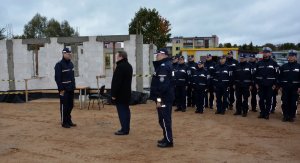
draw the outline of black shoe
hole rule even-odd
[[[243,117],[247,117],[247,113],[243,113],[242,116]]]
[[[177,108],[176,110],[175,108],[175,112],[182,111],[182,109],[181,108]]]
[[[290,118],[284,117],[282,118],[282,122],[287,122],[289,119]]]
[[[233,110],[233,106],[229,106],[229,110]]]
[[[241,113],[240,112],[236,112],[232,115],[241,115]]]
[[[288,121],[290,122],[294,122],[294,118],[289,118]]]
[[[158,145],[159,144],[166,142],[165,138],[161,138],[163,139],[157,141]]]
[[[180,111],[185,112],[186,112],[186,109],[183,109]]]
[[[253,112],[257,112],[257,110],[255,109],[250,110]]]
[[[115,132],[115,135],[128,135],[130,133],[128,132],[119,131]]]
[[[70,128],[70,125],[68,124],[62,124],[62,127],[65,128]]]
[[[196,110],[195,113],[200,113],[200,110]]]
[[[164,142],[162,143],[158,143],[157,146],[161,148],[168,148],[173,147],[173,143],[171,142],[172,143],[168,142]]]
[[[220,112],[218,111],[216,111],[215,114],[220,114]]]
[[[261,114],[257,117],[261,119],[262,118],[263,118],[265,117]]]
[[[263,117],[265,118],[263,119],[269,120],[269,115],[267,115]]]
[[[208,108],[208,105],[205,105],[205,108]]]
[[[219,113],[222,115],[225,115],[225,111]]]
[[[69,122],[69,126],[72,127],[76,127],[78,125],[76,124],[71,122],[70,124]]]

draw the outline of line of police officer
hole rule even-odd
[[[263,59],[257,62],[255,55],[249,55],[249,62],[244,54],[239,55],[239,62],[233,58],[233,53],[231,50],[228,54],[220,57],[218,63],[213,62],[210,53],[206,57],[206,63],[202,62],[194,63],[194,56],[188,56],[188,63],[184,63],[184,56],[173,56],[173,70],[175,74],[175,103],[177,107],[176,111],[186,112],[186,105],[189,107],[196,105],[196,113],[203,113],[204,108],[208,108],[213,109],[214,93],[216,94],[217,111],[214,113],[223,115],[227,109],[232,109],[236,99],[236,111],[233,115],[241,115],[246,118],[249,109],[248,100],[251,94],[251,110],[257,113],[257,94],[259,97],[259,103],[260,113],[258,118],[269,119],[270,112],[274,112],[276,105],[276,97],[279,88],[282,88],[282,103],[283,121],[294,121],[297,105],[298,94],[300,91],[300,64],[297,63],[297,53],[293,50],[288,51],[288,62],[280,67],[272,57],[272,49],[268,47],[264,47],[262,52],[263,54]]]

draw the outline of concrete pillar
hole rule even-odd
[[[143,78],[145,74],[143,72],[143,56],[144,58],[143,53],[143,36],[141,35],[136,35],[136,49],[135,53],[136,59],[136,74],[141,76],[137,76],[136,79],[136,88],[138,92],[143,92],[144,85],[143,84]]]
[[[16,86],[15,87],[15,83],[14,79],[15,81],[14,69],[14,65],[13,48],[13,41],[11,40],[7,40],[6,42],[7,54],[7,58],[8,74],[9,80],[13,80],[9,82],[9,90],[15,90]]]
[[[79,76],[79,72],[78,59],[78,46],[77,44],[73,44],[72,46],[71,44],[72,57],[72,61],[74,65],[74,73],[75,77],[78,77]]]

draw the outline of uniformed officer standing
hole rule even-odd
[[[291,49],[288,53],[288,63],[285,64],[280,67],[279,83],[281,88],[282,88],[282,105],[283,117],[282,121],[284,122],[288,121],[293,122],[296,113],[297,105],[297,100],[299,96],[298,94],[300,91],[300,64],[297,63],[297,55],[296,51],[292,50]]]
[[[206,62],[204,64],[205,69],[207,70],[210,75],[208,80],[210,80],[207,82],[212,83],[213,79],[213,75],[215,72],[216,63],[212,60],[212,56],[211,54],[207,54],[206,58]],[[209,84],[208,87],[208,89],[205,95],[205,106],[207,109],[208,105],[210,109],[213,109],[214,93],[214,88],[212,84]]]
[[[274,91],[273,89],[272,97],[271,112],[269,113],[275,113],[276,108],[277,104],[277,97],[279,88],[277,87],[275,87]],[[275,55],[271,55],[273,56],[271,57],[276,63],[276,59]]]
[[[224,115],[227,107],[228,107],[228,92],[229,86],[231,83],[232,78],[230,72],[230,68],[229,66],[225,64],[226,60],[226,56],[224,55],[220,57],[220,59],[219,63],[216,67],[216,71],[214,77],[214,83],[217,101],[217,112],[216,110],[215,114],[220,114]]]
[[[238,63],[238,61],[233,58],[233,52],[231,51],[229,51],[227,57],[226,63],[224,64],[227,64],[230,68],[230,74],[234,73],[232,72],[235,71],[236,66]],[[234,92],[235,92],[233,87],[233,83],[232,82],[229,86],[229,109],[232,110],[233,108],[233,104],[235,101]]]
[[[234,115],[241,115],[244,117],[246,117],[248,112],[249,107],[248,106],[248,99],[250,95],[250,91],[249,90],[252,83],[252,78],[253,80],[252,73],[252,65],[246,61],[246,57],[244,54],[240,54],[239,59],[240,57],[240,62],[236,67],[235,71],[233,72],[236,94],[236,113],[235,111]]]
[[[251,109],[252,107],[251,111],[256,112],[257,112],[257,108],[256,110],[257,104],[257,91],[254,80],[253,81],[251,85]],[[256,64],[257,60],[255,56],[255,54],[250,54],[249,61],[249,62],[252,66],[252,73],[254,76],[256,69]]]
[[[157,51],[156,58],[157,60],[153,62],[155,73],[152,78],[151,85],[150,94],[150,98],[156,102],[156,106],[158,114],[159,122],[160,125],[163,131],[163,134],[164,138],[158,141],[158,142],[157,146],[163,148],[169,147],[173,147],[172,123],[171,112],[172,114],[172,105],[174,98],[174,80],[172,64],[169,58],[168,57],[168,51],[164,48]]]
[[[172,62],[173,70],[174,74],[176,74],[178,67],[179,55],[176,55],[172,57]],[[174,89],[175,99],[172,106],[177,106],[177,105],[176,98],[177,100],[176,93],[176,88],[175,90],[176,86],[177,85],[174,85]]]
[[[275,61],[270,58],[271,56],[272,49],[268,47],[264,47],[263,50],[263,60],[262,60],[257,63],[255,77],[256,75],[256,85],[258,92],[259,98],[260,114],[257,118],[262,118],[269,119],[269,113],[270,115],[272,100],[271,102],[273,90],[277,87],[276,86],[277,82],[276,82],[278,75],[278,70],[279,66],[278,65]]]
[[[199,61],[196,70],[193,75],[192,80],[193,88],[195,92],[196,109],[195,113],[199,113],[202,114],[204,109],[205,97],[206,91],[208,87],[209,83],[209,75],[207,71],[206,71],[204,67],[204,63],[203,61]]]
[[[188,84],[188,77],[187,70],[187,66],[185,65],[184,56],[179,56],[179,63],[177,67],[177,71],[175,73],[175,93],[177,108],[175,111],[180,111],[185,112],[186,110],[186,88]]]
[[[187,73],[188,71],[188,79],[189,77],[187,92],[187,106],[190,107],[194,107],[195,105],[195,93],[192,89],[192,86],[191,79],[195,70],[196,70],[197,65],[194,60],[194,56],[193,55],[189,55],[191,56],[188,56],[188,62],[187,64],[188,68]]]
[[[55,68],[55,80],[58,88],[60,99],[60,103],[61,123],[62,127],[67,128],[73,127],[77,125],[73,123],[71,119],[71,113],[73,108],[74,96],[74,91],[76,87],[75,85],[74,68],[73,64],[71,61],[71,52],[68,48],[64,48],[62,52],[63,56],[62,60],[56,63]]]

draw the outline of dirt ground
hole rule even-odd
[[[60,118],[58,106],[58,100],[44,100],[30,101],[25,104],[14,104],[0,103],[0,162],[28,162],[32,163],[37,162],[155,162],[240,162],[286,162],[290,163],[295,162],[300,162],[300,122],[299,115],[294,123],[287,123],[281,122],[281,112],[278,108],[275,113],[270,116],[270,120],[257,119],[258,113],[250,112],[246,118],[240,116],[238,117],[232,115],[234,111],[229,111],[224,115],[215,115],[213,111],[207,109],[203,115],[195,114],[193,108],[189,108],[187,112],[173,112],[173,121],[174,148],[162,149],[156,147],[156,141],[162,137],[162,131],[158,124],[157,114],[153,103],[148,102],[148,104],[131,106],[132,121],[131,122],[131,133],[127,136],[115,136],[114,132],[119,129],[119,120],[114,106],[105,105],[105,109],[97,110],[97,106],[90,110],[84,109],[80,110],[77,103],[72,113],[73,121],[79,126],[69,129],[65,129],[60,126]]]

